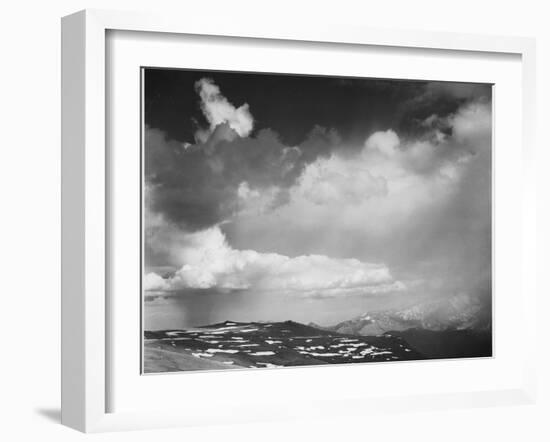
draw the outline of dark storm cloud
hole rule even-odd
[[[398,131],[400,135],[412,129],[419,129],[419,123],[434,113],[441,116],[454,112],[466,100],[475,99],[490,92],[490,85],[389,79],[352,78],[236,72],[204,71],[147,68],[144,77],[145,89],[144,112],[145,122],[149,127],[161,129],[171,139],[183,142],[191,142],[195,139],[197,127],[204,127],[209,123],[201,108],[203,104],[199,99],[196,88],[197,83],[207,79],[218,86],[223,96],[237,108],[243,106],[252,113],[254,120],[252,135],[263,129],[271,129],[277,132],[282,143],[289,146],[300,144],[315,125],[333,128],[340,134],[345,146],[356,145],[375,131],[391,129]]]
[[[238,189],[243,182],[251,189],[277,188],[273,204],[281,204],[286,200],[285,190],[294,184],[305,166],[320,157],[327,157],[339,141],[337,132],[316,126],[300,145],[289,147],[281,143],[276,132],[264,128],[252,137],[241,137],[226,123],[217,125],[205,143],[185,144],[168,139],[161,130],[145,128],[145,179],[149,189],[149,208],[155,212],[161,213],[174,223],[188,230],[195,230],[208,227],[227,219],[238,207]]]
[[[430,81],[432,82],[421,82],[409,86],[410,92],[407,97],[399,106],[396,128],[410,136],[419,136],[431,129],[424,123],[431,117],[443,117],[452,114],[465,104],[471,101],[491,101],[492,88],[491,84]],[[448,126],[443,130],[449,130]]]
[[[479,99],[483,97],[487,99],[491,97],[491,91],[492,87],[490,84],[476,83],[446,82],[434,82],[427,82],[425,92],[421,99],[427,101],[431,100],[432,101],[442,97],[470,100],[475,99]]]

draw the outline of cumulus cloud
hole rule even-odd
[[[448,171],[458,165],[464,165],[483,150],[491,149],[490,139],[492,119],[490,103],[483,101],[469,102],[458,108],[456,112],[442,117],[433,114],[422,121],[421,125],[426,128],[426,132],[421,136],[410,139],[402,139],[392,130],[374,133],[365,141],[364,156],[376,150],[392,161],[398,162],[400,166],[409,169],[414,173],[421,175]]]
[[[491,104],[483,100],[466,103],[450,115],[432,117],[426,124],[426,132],[420,137],[400,136],[395,130],[378,131],[367,137],[360,149],[334,150],[330,155],[309,163],[289,191],[288,202],[266,213],[255,213],[251,216],[244,210],[236,222],[228,227],[232,243],[241,249],[252,243],[257,247],[266,250],[277,248],[280,252],[291,255],[297,251],[330,255],[336,249],[340,256],[353,256],[364,261],[380,260],[393,269],[402,269],[396,276],[411,288],[410,281],[415,280],[415,287],[439,293],[455,290],[474,290],[490,281],[491,181]],[[273,237],[264,232],[278,232]]]
[[[252,250],[237,250],[230,246],[220,228],[216,226],[205,230],[185,235],[185,244],[180,251],[182,261],[186,263],[170,277],[164,278],[152,272],[147,274],[144,279],[145,290],[158,291],[175,291],[187,289],[249,290],[276,291],[281,294],[292,294],[300,296],[331,297],[336,296],[374,294],[400,291],[405,288],[403,283],[395,280],[385,265],[362,262],[356,259],[335,259],[322,255],[306,255],[291,257],[275,253],[262,253]]]
[[[206,142],[217,126],[226,123],[237,134],[241,137],[245,137],[250,134],[254,126],[254,120],[247,103],[242,104],[238,109],[232,104],[222,95],[219,87],[210,79],[203,78],[196,82],[195,88],[201,99],[201,108],[205,117],[209,123],[209,128],[205,129],[200,129],[196,134],[196,138],[201,142]],[[227,132],[225,136],[232,137],[231,132]]]
[[[447,121],[449,125],[453,130],[453,137],[460,143],[465,144],[472,150],[477,151],[490,148],[490,144],[486,142],[491,135],[492,119],[491,104],[486,101],[474,101],[463,106],[454,114],[448,117]]]
[[[365,142],[365,150],[377,150],[386,156],[391,157],[395,155],[400,144],[400,140],[396,133],[390,129],[389,130],[376,132],[368,137]]]
[[[347,204],[360,204],[373,197],[387,195],[387,180],[381,176],[374,176],[369,170],[368,165],[359,161],[351,161],[335,155],[327,159],[319,159],[307,166],[301,176],[294,192],[303,198],[320,205],[329,204],[338,204],[344,200]]]
[[[310,231],[318,234],[327,226],[336,225],[348,229],[347,235],[356,238],[372,236],[380,240],[401,231],[407,230],[412,218],[422,214],[431,208],[444,206],[461,185],[461,179],[467,168],[468,163],[474,154],[463,138],[460,143],[452,136],[438,142],[429,135],[425,139],[402,140],[393,129],[374,133],[367,138],[362,149],[351,149],[345,154],[335,151],[330,156],[319,158],[305,167],[303,172],[290,189],[288,203],[274,211],[278,222],[296,226],[306,223]],[[319,241],[314,235],[311,241]],[[304,224],[303,232],[309,230]]]
[[[237,109],[222,95],[218,86],[208,79],[200,79],[196,87],[201,99],[201,108],[211,126],[201,132],[200,141],[194,144],[182,143],[167,138],[164,132],[158,129],[146,128],[144,133],[145,149],[145,181],[149,189],[146,197],[151,211],[162,214],[169,221],[188,231],[204,229],[229,219],[234,213],[242,209],[242,199],[261,194],[262,210],[282,204],[288,199],[288,190],[301,174],[306,165],[319,158],[328,156],[341,140],[335,131],[318,126],[314,127],[303,142],[295,146],[288,146],[281,142],[277,133],[269,129],[262,129],[252,136],[253,119],[246,104]]]
[[[167,280],[166,280],[159,275],[153,272],[151,272],[144,275],[143,282],[143,286],[145,291],[162,291],[170,289],[170,285]]]

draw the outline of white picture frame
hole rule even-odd
[[[208,424],[211,417],[201,414],[200,408],[193,416],[180,409],[118,412],[110,410],[108,396],[112,387],[109,375],[111,360],[109,340],[110,313],[109,292],[109,228],[110,206],[106,122],[107,117],[106,34],[110,31],[137,31],[169,34],[268,39],[276,41],[334,43],[342,45],[368,45],[382,48],[425,49],[473,52],[481,56],[485,53],[513,54],[521,58],[521,113],[521,229],[509,232],[521,238],[520,264],[522,328],[528,336],[534,336],[537,296],[534,273],[536,268],[535,184],[534,167],[535,42],[526,38],[383,30],[347,27],[342,25],[318,25],[298,26],[260,21],[212,21],[210,17],[196,17],[184,23],[179,17],[95,10],[85,10],[62,19],[62,341],[62,424],[86,432]],[[363,414],[375,410],[394,411],[416,409],[480,406],[533,402],[535,397],[534,353],[534,339],[526,339],[526,347],[522,349],[522,371],[505,388],[395,396],[359,399],[343,397],[338,399],[338,414]],[[310,409],[305,410],[276,404],[264,413],[257,411],[241,418],[222,413],[216,417],[217,422],[249,421],[303,416],[314,417],[334,415],[334,397],[326,400],[312,400]],[[262,379],[275,375],[265,372]]]

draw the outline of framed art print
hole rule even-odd
[[[173,17],[86,10],[63,19],[62,366],[62,422],[85,432],[285,419],[364,415],[371,413],[532,402],[535,389],[533,366],[536,300],[534,269],[535,251],[533,155],[534,48],[530,39],[359,29],[342,26],[294,26],[200,18],[184,24]]]

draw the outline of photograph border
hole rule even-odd
[[[77,430],[89,432],[185,425],[185,419],[176,411],[162,416],[127,413],[107,413],[107,396],[111,387],[106,373],[109,362],[108,330],[110,314],[108,300],[109,285],[107,245],[109,241],[109,192],[106,156],[107,144],[105,126],[107,117],[106,98],[108,91],[105,76],[106,57],[105,42],[107,30],[137,31],[318,42],[388,47],[417,48],[516,54],[521,56],[523,80],[522,140],[522,232],[516,232],[522,236],[522,295],[529,310],[526,316],[534,321],[536,316],[536,240],[535,209],[536,193],[534,168],[535,42],[530,38],[485,36],[461,34],[361,28],[338,25],[327,27],[281,25],[277,24],[217,21],[204,17],[182,25],[178,17],[160,16],[149,13],[134,13],[87,10],[63,18],[62,23],[62,356],[62,423]],[[487,393],[481,402],[489,404],[532,403],[535,390],[535,363],[528,348],[524,355],[526,367],[524,388]],[[413,405],[418,409],[434,406],[455,406],[462,401],[449,394],[434,398],[407,398],[407,410]],[[386,399],[388,410],[403,408]],[[464,407],[473,401],[463,398]]]

